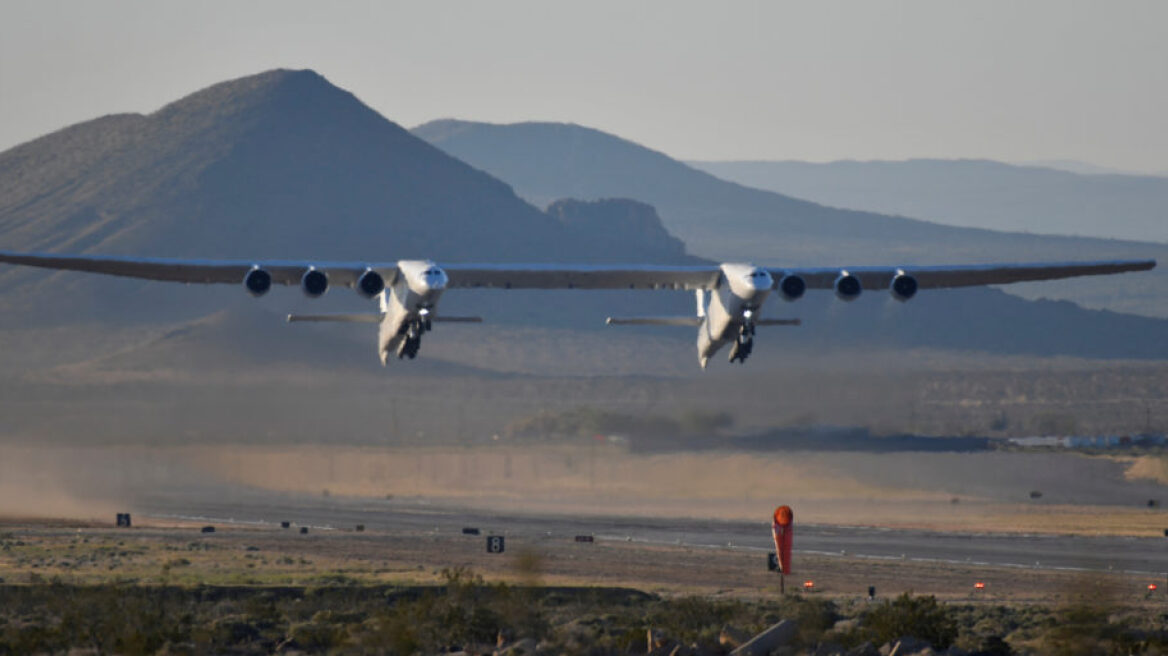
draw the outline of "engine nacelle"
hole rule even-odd
[[[847,301],[852,301],[859,297],[862,292],[862,286],[860,280],[855,276],[846,271],[842,271],[840,276],[835,280],[834,285],[835,294],[840,300]]]
[[[359,293],[368,298],[371,298],[382,292],[385,288],[385,283],[383,277],[375,271],[371,269],[367,269],[357,280],[356,287]]]
[[[247,272],[243,280],[243,284],[248,293],[256,297],[262,296],[270,290],[272,282],[270,273],[257,266]]]
[[[797,275],[784,275],[780,280],[777,287],[780,294],[784,300],[791,301],[797,300],[803,296],[806,290],[806,284],[803,278]]]
[[[918,282],[913,276],[900,272],[893,279],[890,285],[889,291],[893,298],[899,301],[904,302],[912,298],[916,293],[918,289]]]
[[[302,277],[301,284],[302,290],[305,295],[313,298],[321,296],[327,291],[329,283],[327,275],[323,272],[314,268],[309,268]]]

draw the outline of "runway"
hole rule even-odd
[[[224,525],[279,526],[283,520],[318,531],[350,531],[360,523],[370,532],[406,535],[461,535],[464,528],[478,528],[483,535],[505,535],[509,544],[571,542],[578,535],[592,535],[597,542],[607,541],[758,552],[761,564],[772,549],[769,523],[759,522],[522,514],[481,511],[417,499],[380,500],[328,498],[257,492],[237,496],[229,502],[178,496],[155,495],[139,503],[136,512],[152,518],[194,521]],[[1091,571],[1163,576],[1168,572],[1168,537],[1089,537],[1031,534],[954,533],[796,523],[795,553],[880,560],[1052,570]]]

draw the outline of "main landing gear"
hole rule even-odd
[[[733,363],[736,361],[744,363],[751,353],[753,348],[753,339],[755,328],[754,323],[745,323],[740,328],[739,333],[731,349],[729,356],[729,362]]]
[[[415,319],[404,324],[399,334],[404,335],[404,339],[399,343],[396,354],[399,359],[409,358],[410,360],[415,359],[420,348],[421,340],[422,335],[432,329],[431,319],[427,318]]]

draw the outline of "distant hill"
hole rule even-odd
[[[522,196],[539,205],[564,196],[592,199],[616,196],[640,200],[655,205],[668,230],[685,241],[692,253],[718,260],[745,260],[769,264],[898,264],[1129,258],[1153,258],[1168,264],[1168,245],[1081,238],[1044,236],[955,227],[867,211],[839,209],[723,180],[632,142],[596,130],[572,124],[530,123],[500,125],[441,119],[412,129],[414,133],[453,155],[508,182]],[[1089,307],[1168,317],[1168,265],[1138,276],[1010,286],[1010,291],[1031,298],[1051,297],[1071,300]]]
[[[447,261],[643,262],[666,263],[696,262],[643,205],[615,200],[566,221],[563,213],[552,216],[518,198],[506,184],[422,141],[312,71],[276,70],[211,86],[147,115],[108,116],[72,126],[0,153],[0,248],[22,250],[212,258],[297,258],[393,261],[404,258],[432,258]],[[169,311],[189,317],[216,308],[216,290],[185,290],[179,295],[173,286],[4,267],[0,272],[7,302],[20,295],[22,309],[56,312],[62,292],[73,291],[77,303],[114,316],[165,318]],[[93,303],[96,288],[107,293]],[[623,237],[613,240],[614,226]]]
[[[1049,167],[1011,165],[993,161],[917,159],[905,161],[842,161],[827,163],[773,161],[690,162],[692,166],[726,180],[842,208],[870,210],[918,218],[948,225],[1050,234],[1074,235],[1168,243],[1168,178],[1097,172],[1086,168],[1074,173]]]

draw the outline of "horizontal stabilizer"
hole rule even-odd
[[[382,320],[383,314],[379,313],[362,313],[358,314],[290,314],[286,317],[288,322],[339,322],[362,323],[378,323]]]
[[[381,313],[358,313],[356,314],[290,314],[286,317],[288,322],[339,322],[362,323],[379,323],[385,315]],[[430,319],[434,322],[455,323],[479,323],[483,321],[481,317],[467,316],[439,316],[431,315]]]
[[[610,325],[657,325],[680,326],[688,326],[695,327],[700,326],[703,319],[699,317],[633,317],[629,318],[615,317],[610,317],[606,319],[606,323]]]
[[[633,317],[629,318],[617,317],[609,317],[605,322],[610,325],[651,325],[684,326],[696,327],[701,325],[703,318],[699,317]],[[758,326],[775,326],[788,325],[797,326],[802,324],[800,319],[759,319],[754,324]]]

